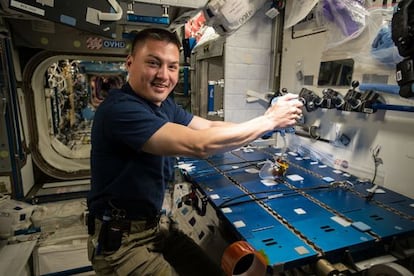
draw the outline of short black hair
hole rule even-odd
[[[134,38],[131,49],[131,54],[134,54],[138,44],[142,42],[144,42],[149,39],[152,39],[160,41],[164,41],[175,44],[177,47],[180,52],[180,50],[182,45],[178,37],[175,33],[171,32],[168,30],[160,28],[146,28],[146,29],[139,31]]]

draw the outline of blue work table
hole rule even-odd
[[[263,252],[271,266],[287,268],[309,263],[322,256],[327,259],[338,260],[347,252],[357,252],[377,248],[378,244],[400,237],[414,235],[414,200],[405,196],[381,187],[386,193],[375,195],[373,199],[367,200],[367,189],[373,185],[360,180],[356,177],[296,153],[288,152],[283,157],[289,164],[286,174],[269,184],[260,178],[258,172],[265,160],[272,160],[281,150],[269,147],[241,149],[223,154],[214,155],[207,159],[182,158],[180,161],[191,165],[191,169],[184,172],[185,176],[206,196],[213,207],[228,224],[231,229],[236,235],[250,244],[257,250]]]

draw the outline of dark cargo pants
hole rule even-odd
[[[198,245],[190,238],[182,232],[173,227],[169,227],[169,219],[163,216],[159,224],[155,227],[149,229],[145,229],[145,221],[133,221],[131,225],[131,232],[123,235],[121,248],[114,252],[97,252],[98,238],[101,227],[101,222],[95,219],[95,234],[89,237],[88,246],[88,256],[97,275],[117,275],[124,276],[128,275],[145,276],[174,276],[178,275],[183,276],[214,276],[224,275],[220,267],[208,257]]]

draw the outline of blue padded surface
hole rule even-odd
[[[354,221],[359,221],[363,222],[371,227],[373,232],[380,236],[382,238],[388,238],[402,234],[414,233],[414,221],[406,219],[391,212],[383,208],[373,205],[369,205],[368,207],[361,210],[356,211],[345,214],[349,217]]]
[[[304,263],[304,261],[312,257],[316,257],[317,253],[307,244],[273,217],[265,210],[253,201],[240,205],[236,205],[226,208],[227,210],[223,214],[233,226],[243,237],[250,244],[257,250],[261,250],[267,257],[271,265],[278,265],[283,264],[286,268],[291,263]],[[230,195],[234,196],[242,193],[234,190],[232,192],[230,187],[225,188],[221,186],[220,191],[227,196]],[[223,198],[212,200],[216,206],[223,202]],[[211,195],[218,191],[217,189],[206,193]]]
[[[289,151],[283,158],[289,162],[289,167],[285,176],[272,184],[265,185],[258,175],[262,162],[268,160],[273,160],[273,156],[279,154],[281,149],[267,148],[263,150],[240,150],[213,156],[207,160],[185,159],[185,162],[191,162],[195,168],[189,174],[198,187],[208,196],[214,208],[224,216],[235,231],[255,248],[264,252],[273,266],[282,264],[286,267],[301,264],[317,257],[318,253],[322,253],[327,257],[349,250],[356,252],[361,248],[367,248],[378,242],[375,238],[386,239],[414,233],[414,200],[382,187],[386,194],[376,194],[373,200],[367,201],[365,197],[368,193],[366,189],[371,188],[372,184],[365,182],[360,182],[358,178]],[[334,186],[339,182],[347,184],[344,186]]]

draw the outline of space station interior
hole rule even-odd
[[[281,96],[287,93],[297,94],[303,105],[303,114],[295,126],[275,130],[240,148],[203,159],[177,156],[174,165],[175,180],[165,194],[164,211],[230,275],[414,275],[414,201],[413,176],[410,172],[414,167],[414,0],[226,0],[164,0],[154,1],[122,0],[94,1],[0,0],[0,140],[0,275],[95,275],[87,256],[86,198],[90,187],[91,128],[96,110],[111,89],[120,87],[128,81],[125,60],[135,33],[150,26],[162,27],[175,32],[182,40],[179,81],[172,94],[176,103],[192,113],[204,118],[239,123],[261,115]]]

